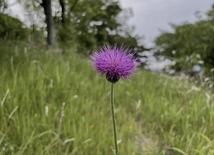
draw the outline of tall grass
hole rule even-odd
[[[102,77],[97,76],[89,64],[88,59],[71,52],[65,54],[40,50],[29,49],[22,46],[1,46],[0,65],[1,70],[0,81],[0,154],[9,154],[20,155],[24,154],[47,155],[57,155],[61,154],[66,155],[107,155],[112,154],[113,141],[110,102],[110,84]],[[139,69],[129,82],[122,80],[115,85],[115,104],[117,129],[120,154],[126,155],[157,154],[176,155],[184,154],[193,155],[197,154],[206,155],[210,155],[214,154],[214,106],[213,95],[207,90],[201,88],[197,88],[186,80],[164,76],[159,74],[152,73]]]

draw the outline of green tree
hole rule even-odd
[[[118,1],[108,0],[92,0],[90,1],[84,0],[76,2],[78,3],[67,1],[66,3],[64,0],[65,7],[67,11],[63,14],[65,21],[63,25],[60,24],[61,22],[62,16],[58,16],[60,25],[58,25],[60,28],[58,32],[59,38],[58,36],[59,42],[63,42],[63,46],[66,42],[71,44],[72,40],[76,42],[76,45],[79,50],[88,53],[93,49],[100,45],[104,43],[114,44],[115,43],[123,43],[128,45],[132,48],[134,48],[136,52],[141,52],[146,49],[138,43],[141,37],[132,35],[132,31],[130,27],[125,23],[121,22],[118,18],[122,13],[126,19],[130,16],[125,16],[124,11],[121,7]]]
[[[6,14],[0,13],[0,37],[1,39],[10,40],[23,40],[27,39],[27,37],[29,33],[29,31],[27,27],[26,29],[24,23],[23,23],[18,19],[10,16]]]
[[[162,33],[159,37],[157,37],[155,41],[156,45],[156,55],[160,55],[172,60],[176,63],[170,67],[174,68],[177,71],[191,70],[192,69],[194,65],[200,65],[205,71],[207,74],[210,70],[210,69],[214,68],[214,20],[213,15],[214,9],[214,5],[213,5],[211,10],[207,13],[208,17],[206,20],[201,20],[193,24],[187,23],[178,26],[172,25],[174,29],[173,33],[166,32]]]
[[[26,10],[33,13],[38,14],[37,18],[43,19],[47,27],[47,44],[50,45],[54,42],[54,32],[56,32],[56,38],[58,45],[63,48],[67,48],[69,46],[73,46],[79,51],[86,53],[90,53],[91,50],[104,43],[114,44],[115,42],[119,44],[121,42],[126,43],[131,47],[135,47],[135,51],[139,51],[142,52],[143,46],[139,44],[140,36],[133,36],[131,29],[126,23],[122,23],[118,20],[119,16],[124,12],[117,0],[72,0],[74,1],[62,0],[19,0],[20,3],[25,6]],[[52,11],[49,10],[51,5]],[[41,12],[43,12],[43,16],[41,16]],[[37,23],[41,25],[43,23]]]
[[[34,20],[33,15],[36,15],[36,18],[41,18],[45,17],[45,20],[47,36],[46,39],[48,47],[49,46],[54,46],[55,44],[55,38],[56,34],[55,29],[55,25],[54,18],[52,12],[53,12],[52,7],[53,0],[17,0],[23,7],[24,5],[25,10],[28,14],[28,21],[29,19],[31,23],[33,28],[35,28],[35,22],[31,20]],[[36,23],[41,25],[44,23]],[[41,12],[43,12],[43,15],[41,15]]]

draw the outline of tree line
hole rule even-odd
[[[115,43],[121,43],[126,44],[136,52],[141,52],[147,49],[140,43],[141,36],[135,35],[133,33],[134,28],[128,25],[126,21],[131,17],[132,11],[129,9],[124,10],[120,5],[119,1],[115,0],[49,0],[17,0],[16,2],[23,6],[26,18],[30,24],[31,32],[38,32],[39,28],[42,33],[46,34],[46,42],[49,47],[53,47],[58,46],[63,48],[67,47],[72,46],[81,51],[88,52],[96,47],[105,43],[109,43],[111,45]],[[5,8],[2,11],[9,6],[7,0],[0,0],[0,7]],[[41,29],[41,25],[45,25],[46,29]]]

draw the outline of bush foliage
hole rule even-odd
[[[205,73],[210,74],[210,70],[214,67],[214,15],[214,5],[213,5],[211,10],[207,13],[207,19],[205,20],[201,20],[192,24],[188,23],[183,24],[178,26],[174,25],[173,24],[174,31],[173,33],[165,32],[158,37],[157,38],[155,42],[157,47],[156,49],[156,53],[157,55],[161,55],[174,61],[175,61],[175,64],[171,67],[177,71],[189,70],[193,70],[192,69],[194,65],[198,65],[202,67]]]

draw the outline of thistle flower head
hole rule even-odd
[[[116,83],[120,78],[129,79],[130,75],[133,74],[135,69],[138,64],[134,58],[133,57],[134,54],[127,48],[123,47],[125,46],[117,47],[116,45],[111,49],[108,45],[104,45],[106,46],[103,46],[94,52],[91,57],[93,61],[92,60],[92,64],[95,69],[101,75],[106,75],[106,78],[109,82]]]

